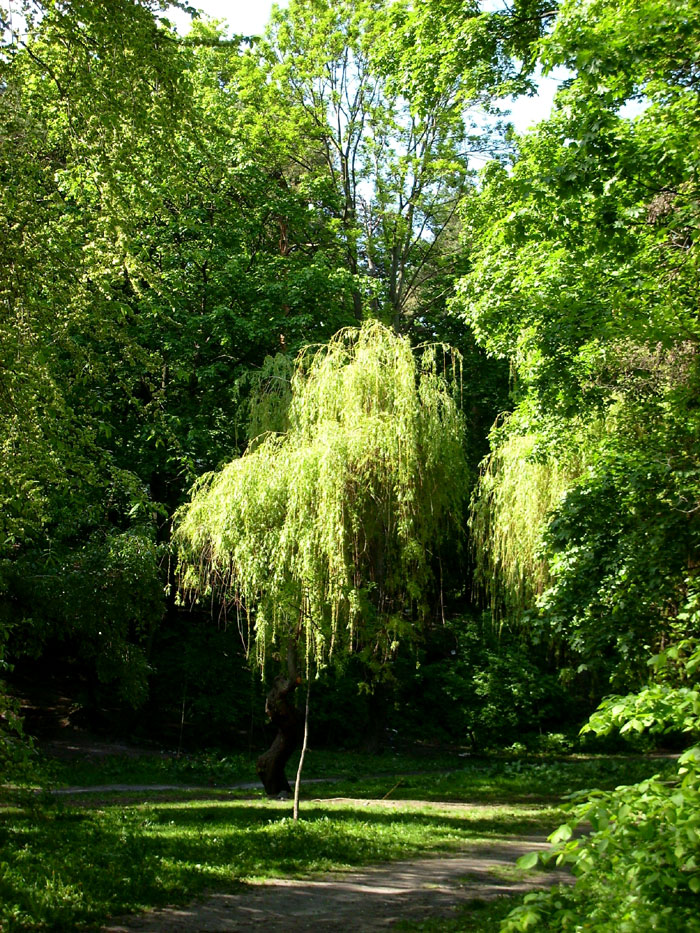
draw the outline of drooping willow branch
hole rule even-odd
[[[541,555],[542,539],[548,519],[581,472],[583,463],[581,451],[558,450],[556,459],[550,454],[537,450],[538,435],[528,433],[522,434],[516,431],[507,432],[482,465],[481,472],[472,498],[470,520],[471,539],[476,561],[475,583],[486,594],[495,617],[505,614],[516,618],[535,601],[551,582],[549,567]]]
[[[291,399],[285,433],[259,437],[246,453],[217,472],[202,477],[192,490],[191,500],[177,514],[175,536],[179,551],[183,585],[203,595],[215,588],[254,615],[253,641],[261,666],[270,643],[294,637],[303,604],[303,638],[307,659],[323,664],[332,652],[371,645],[389,656],[411,627],[425,619],[436,602],[435,555],[441,542],[460,542],[468,480],[465,459],[463,422],[457,398],[461,376],[459,355],[442,347],[426,347],[417,355],[408,341],[374,321],[340,332],[324,347],[307,349],[298,356],[291,382]]]

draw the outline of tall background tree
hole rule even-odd
[[[548,564],[551,586],[542,598],[543,619],[584,665],[583,676],[628,687],[645,678],[647,652],[673,640],[674,621],[693,583],[697,546],[697,351],[695,230],[697,222],[697,122],[692,116],[698,92],[691,57],[692,16],[657,5],[636,15],[600,4],[586,26],[576,5],[566,6],[543,49],[547,61],[576,68],[576,76],[560,94],[552,118],[522,139],[511,172],[491,165],[469,216],[469,238],[476,244],[474,271],[462,280],[458,302],[481,344],[492,353],[510,358],[516,374],[517,412],[493,435],[498,449],[481,485],[494,507],[481,533],[485,574],[511,569],[493,546],[501,527],[520,540],[511,560],[530,561],[522,536],[530,533],[531,517],[523,513],[520,525],[509,502],[519,486],[529,486],[536,470],[544,470],[559,490],[541,505],[539,528],[548,527],[540,557]],[[632,120],[621,109],[634,99],[643,101],[643,112]],[[626,57],[634,44],[637,66]]]
[[[96,704],[117,690],[125,702],[143,703],[150,678],[162,698],[172,644],[192,630],[178,609],[167,547],[171,517],[192,480],[242,449],[256,429],[247,398],[266,356],[279,354],[277,374],[309,340],[325,341],[342,326],[376,314],[420,339],[447,339],[464,352],[470,457],[476,463],[505,384],[498,367],[487,366],[462,323],[444,313],[456,269],[464,269],[464,252],[457,239],[456,204],[469,182],[469,152],[485,146],[468,133],[463,110],[484,100],[450,85],[418,107],[411,106],[392,63],[404,55],[414,14],[404,5],[299,3],[278,14],[264,42],[224,40],[217,28],[199,23],[183,42],[169,29],[161,3],[113,4],[107,17],[99,3],[25,4],[26,28],[8,35],[2,58],[3,292],[4,413],[2,611],[12,657],[75,659]]]
[[[154,19],[158,4],[115,4],[107,16],[99,3],[23,4],[22,34],[8,31],[0,60],[2,72],[0,149],[2,250],[2,484],[4,501],[0,580],[3,624],[16,653],[38,654],[48,638],[76,635],[82,652],[95,661],[102,677],[133,700],[143,695],[146,667],[143,643],[163,610],[155,549],[153,515],[143,478],[120,458],[113,432],[119,409],[137,407],[133,384],[150,365],[131,333],[129,305],[121,297],[121,284],[129,275],[128,240],[136,204],[149,197],[143,175],[134,169],[145,151],[145,127],[149,128],[151,158],[163,162],[172,152],[169,140],[185,98],[183,72],[173,36]],[[4,10],[3,26],[14,26]]]
[[[473,520],[482,576],[506,622],[550,643],[570,688],[597,697],[614,690],[590,722],[587,732],[654,732],[697,740],[698,536],[699,471],[698,396],[698,82],[696,55],[700,21],[692,4],[660,3],[565,2],[540,50],[546,66],[567,65],[572,75],[560,92],[551,118],[521,139],[509,170],[493,164],[467,210],[467,236],[475,246],[473,271],[461,281],[457,305],[488,352],[511,360],[516,410],[492,433],[493,450],[477,489]],[[621,789],[612,795],[594,795],[555,836],[561,859],[574,861],[581,878],[571,896],[533,898],[514,914],[504,929],[618,929],[628,922],[639,928],[671,930],[691,922],[698,886],[691,847],[698,822],[698,747],[685,751],[676,781]],[[590,817],[594,833],[580,841],[571,841],[573,823]]]

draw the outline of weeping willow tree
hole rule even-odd
[[[270,652],[288,659],[288,671],[277,686],[284,701],[280,720],[290,713],[289,702],[302,660],[308,669],[324,665],[335,653],[365,650],[381,663],[389,660],[402,640],[429,618],[439,603],[440,550],[449,539],[452,548],[460,541],[468,482],[465,458],[463,421],[457,400],[460,376],[459,357],[447,348],[430,346],[415,354],[408,341],[374,321],[359,328],[342,330],[324,347],[302,351],[295,363],[286,431],[255,438],[244,455],[217,472],[202,477],[192,490],[191,500],[177,513],[176,534],[183,585],[201,595],[216,593],[235,605],[248,621],[249,649],[261,668]],[[257,768],[270,794],[289,787],[279,762],[290,749],[288,741]]]
[[[469,524],[476,561],[475,579],[489,599],[493,613],[497,618],[502,612],[514,619],[534,603],[550,582],[549,566],[541,555],[542,537],[548,518],[582,470],[581,453],[569,454],[559,451],[557,459],[539,452],[537,435],[510,433],[484,461],[472,500]]]

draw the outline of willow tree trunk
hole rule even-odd
[[[266,712],[271,722],[278,730],[270,748],[257,759],[256,770],[268,796],[291,795],[291,788],[285,773],[285,766],[291,755],[299,744],[303,729],[304,717],[294,704],[294,692],[301,679],[297,676],[294,665],[290,663],[290,676],[277,676],[266,700]]]

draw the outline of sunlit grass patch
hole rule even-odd
[[[307,875],[411,857],[452,852],[465,844],[517,832],[530,832],[556,821],[554,812],[539,808],[495,807],[482,810],[436,806],[390,809],[374,803],[306,801],[300,823],[292,822],[289,802],[224,800],[154,802],[131,807],[109,806],[77,809],[59,804],[0,813],[0,842],[4,854],[0,870],[0,926],[8,931],[42,927],[67,931],[108,916],[146,907],[186,901],[206,890],[229,888],[236,882]]]
[[[28,929],[75,930],[121,913],[187,901],[207,890],[229,890],[238,882],[340,871],[386,861],[451,853],[466,845],[487,845],[496,839],[550,832],[564,818],[555,805],[559,796],[590,786],[610,787],[640,779],[659,769],[659,761],[640,758],[603,758],[558,760],[451,758],[454,769],[437,770],[446,760],[387,755],[377,758],[327,753],[311,752],[309,775],[335,775],[338,780],[304,786],[300,823],[291,821],[291,802],[269,800],[248,790],[233,792],[207,784],[206,791],[99,793],[73,798],[28,793],[8,796],[0,810],[0,928],[5,933]],[[128,783],[132,771],[121,772],[116,765],[108,777],[115,783]],[[205,756],[197,767],[207,766],[214,756]],[[225,761],[221,768],[238,766]]]

